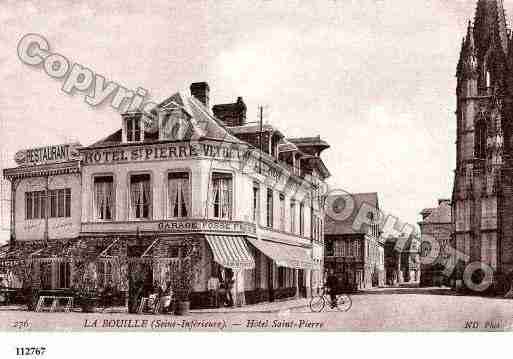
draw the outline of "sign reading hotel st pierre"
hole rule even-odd
[[[229,146],[205,143],[200,144],[187,142],[188,143],[174,144],[148,145],[129,148],[86,149],[82,151],[83,165],[107,164],[149,161],[160,161],[200,157],[204,157],[215,158],[225,160],[237,160],[245,163],[252,160],[257,168],[258,157],[253,154],[251,149],[240,146]],[[264,164],[258,169],[270,176],[280,179],[281,171],[269,165]]]

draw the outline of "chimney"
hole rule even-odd
[[[442,204],[446,204],[451,205],[451,200],[449,199],[439,199],[438,202],[439,207]]]
[[[236,103],[220,104],[213,106],[212,110],[215,116],[222,121],[227,126],[242,126],[246,124],[246,116],[247,108],[242,98],[243,97],[238,97]]]
[[[203,103],[203,105],[207,108],[209,108],[209,87],[208,83],[204,82],[198,82],[196,83],[192,83],[190,86],[191,95]]]
[[[239,112],[239,125],[242,126],[246,124],[246,116],[247,108],[242,98],[243,97],[238,97],[236,102],[238,106]]]

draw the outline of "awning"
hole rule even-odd
[[[313,269],[314,265],[309,250],[302,247],[267,241],[267,240],[248,238],[248,241],[268,257],[275,261],[278,266],[299,269]]]
[[[215,262],[219,263],[221,266],[237,270],[240,269],[251,269],[255,268],[255,262],[244,237],[238,236],[229,236],[205,235],[213,254]]]

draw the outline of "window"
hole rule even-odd
[[[486,123],[484,119],[478,121],[476,125],[475,150],[475,157],[478,158],[486,158],[486,136],[487,128]]]
[[[100,220],[113,220],[113,215],[115,199],[114,195],[113,176],[102,176],[100,177],[94,177],[94,215],[95,219]]]
[[[223,219],[232,219],[233,186],[232,174],[218,173],[213,173],[212,178],[212,194],[211,213],[214,218]]]
[[[66,217],[71,217],[71,189],[67,188],[68,189],[60,189],[50,190],[47,192],[43,191],[27,192],[25,195],[26,219],[41,219],[46,218],[47,213],[47,198],[49,198],[49,218]]]
[[[170,258],[179,258],[180,256],[180,250],[178,246],[173,246],[169,248],[169,254]]]
[[[52,218],[56,218],[57,216],[57,193],[55,190],[51,190],[50,192],[49,190],[50,206],[50,217]]]
[[[152,198],[151,193],[150,174],[140,174],[138,175],[132,175],[130,178],[130,217],[133,219],[149,219],[151,214],[151,204]]]
[[[186,172],[173,172],[168,174],[168,217],[173,218],[182,218],[190,216],[190,189],[189,174]]]
[[[280,229],[281,231],[285,231],[285,198],[284,194],[280,194],[279,198],[280,204]]]
[[[31,192],[25,192],[25,201],[26,219],[41,219],[45,218],[46,214],[46,196],[45,191],[35,191]]]
[[[58,277],[59,281],[58,284],[58,288],[70,288],[70,280],[71,266],[69,262],[62,262],[58,263]]]
[[[296,231],[296,203],[293,199],[290,204],[290,231],[293,235]]]
[[[49,218],[56,218],[71,217],[71,189],[67,188],[65,189],[54,189],[48,191],[48,195],[50,202],[50,212]]]
[[[112,275],[112,263],[108,261],[102,261],[104,260],[97,262],[98,276],[99,285],[102,289],[108,286],[113,286]]]
[[[300,236],[304,236],[305,219],[304,216],[304,203],[302,202],[301,201],[299,210],[300,222]]]
[[[267,215],[266,226],[272,228],[273,226],[273,214],[274,216],[273,209],[273,190],[271,189],[267,189]]]
[[[140,118],[136,117],[126,118],[126,129],[127,141],[130,142],[140,142],[141,140],[141,131]]]
[[[335,248],[334,241],[330,240],[327,240],[325,243],[325,255],[328,256],[334,256],[335,254]]]
[[[260,190],[259,185],[258,183],[254,183],[253,188],[253,222],[257,223],[259,222],[260,212]]]

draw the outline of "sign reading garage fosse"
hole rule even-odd
[[[35,165],[68,161],[81,159],[78,150],[79,144],[60,144],[58,145],[54,145],[18,151],[15,156],[15,160],[18,165]]]

